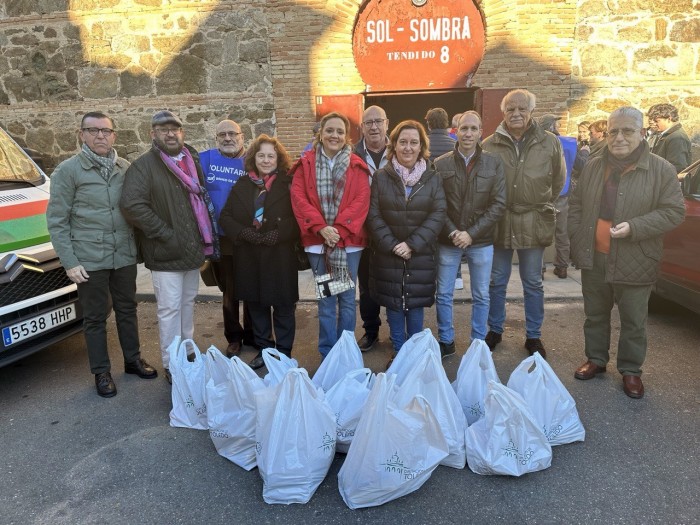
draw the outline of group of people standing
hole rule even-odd
[[[194,332],[193,310],[201,266],[208,258],[223,295],[224,328],[230,356],[239,354],[243,343],[259,350],[250,366],[263,367],[262,348],[273,347],[290,356],[294,343],[299,257],[305,254],[313,273],[354,284],[318,300],[319,352],[324,359],[344,330],[356,330],[355,282],[359,281],[361,319],[365,332],[358,344],[364,352],[378,340],[381,306],[385,307],[394,352],[423,327],[424,309],[437,303],[438,337],[443,357],[455,353],[453,302],[455,278],[464,256],[469,267],[472,299],[471,339],[484,339],[492,350],[502,341],[506,316],[506,290],[515,251],[518,255],[526,321],[525,350],[547,356],[540,334],[544,318],[543,253],[554,238],[558,198],[567,179],[561,142],[532,119],[536,97],[527,90],[513,90],[502,101],[503,120],[494,134],[482,141],[481,115],[471,110],[459,115],[453,149],[432,160],[429,134],[419,121],[405,120],[390,130],[385,110],[374,105],[363,112],[361,141],[351,145],[349,119],[337,112],[323,116],[311,148],[294,163],[277,138],[260,134],[245,151],[239,124],[225,119],[216,128],[217,148],[199,154],[185,143],[181,120],[170,111],[158,111],[151,119],[152,148],[129,165],[113,148],[116,135],[112,119],[103,113],[87,113],[81,123],[82,152],[58,166],[52,178],[48,218],[51,238],[69,277],[76,283],[85,314],[85,337],[99,396],[116,395],[107,352],[105,323],[111,294],[127,373],[153,378],[158,373],[140,357],[135,296],[135,265],[140,256],[153,274],[164,373],[169,380],[167,348],[174,337],[191,338]],[[662,234],[683,220],[682,198],[673,191],[665,161],[651,159],[641,133],[641,112],[623,107],[612,114],[609,123],[616,131],[589,177],[586,166],[568,214],[573,260],[583,269],[587,371],[575,376],[586,380],[605,369],[610,335],[609,318],[612,302],[630,287],[639,293],[626,292],[632,303],[648,292],[659,260],[650,252],[659,249]],[[635,342],[620,344],[618,367],[624,377],[641,375],[646,315],[638,305],[622,328]],[[664,195],[659,200],[639,191],[634,204],[616,196],[618,187],[643,179]],[[428,123],[446,121],[447,115],[428,113]],[[632,272],[640,253],[649,259]],[[239,301],[243,301],[243,324],[239,318]]]

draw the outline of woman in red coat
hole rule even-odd
[[[369,183],[370,173],[364,161],[353,153],[349,140],[349,121],[344,115],[333,112],[321,118],[319,134],[315,139],[313,148],[305,153],[290,170],[292,177],[292,207],[301,231],[301,241],[307,253],[314,275],[321,275],[329,272],[336,276],[348,275],[356,283],[361,251],[367,246],[367,237],[364,226],[369,207],[370,188]],[[319,351],[324,359],[344,330],[354,331],[356,319],[355,289],[351,288],[337,295],[319,299]]]

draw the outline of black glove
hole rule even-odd
[[[269,246],[273,246],[279,242],[279,230],[275,229],[269,231],[262,236],[262,244]]]
[[[253,227],[248,227],[241,230],[239,234],[238,239],[246,242],[252,244],[257,245],[262,244],[263,236]]]

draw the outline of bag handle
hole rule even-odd
[[[194,351],[192,352],[195,357],[195,361],[202,359],[202,354],[195,342],[191,339],[183,339],[178,348],[178,355],[181,361],[187,362],[187,345],[190,344]]]

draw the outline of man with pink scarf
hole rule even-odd
[[[192,338],[194,333],[194,304],[199,284],[199,268],[207,257],[216,261],[219,255],[218,242],[214,230],[213,206],[206,190],[197,152],[185,143],[181,120],[170,111],[162,110],[153,115],[151,123],[152,148],[135,160],[127,171],[120,203],[123,215],[134,228],[141,255],[147,268],[151,270],[156,299],[161,351],[166,378],[170,382],[168,347],[175,337]]]

